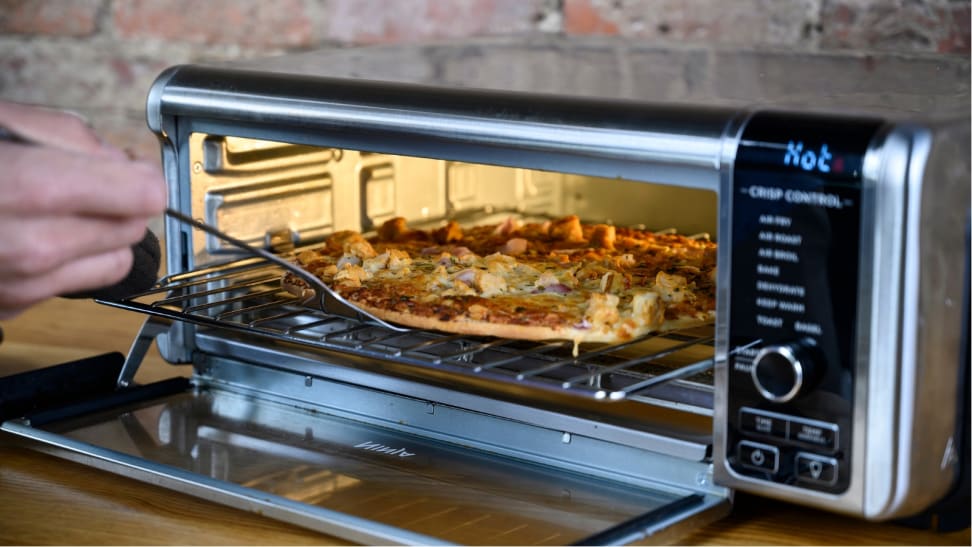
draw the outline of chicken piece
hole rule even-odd
[[[618,309],[619,297],[613,294],[597,293],[592,293],[587,303],[583,318],[586,322],[590,323],[593,328],[602,330],[616,322],[620,316]]]
[[[515,258],[501,253],[494,253],[484,257],[483,260],[488,271],[494,274],[504,275],[514,270],[518,264]]]
[[[482,305],[478,304],[474,304],[469,306],[466,312],[469,317],[474,320],[484,320],[488,318],[489,314],[488,308]]]
[[[411,265],[412,261],[407,252],[397,249],[390,249],[385,252],[372,258],[364,260],[363,266],[366,270],[372,273],[385,269],[395,272],[401,271]]]
[[[575,215],[570,215],[554,221],[550,224],[549,232],[550,237],[556,240],[573,243],[574,242],[580,242],[584,240],[582,227],[579,218]]]
[[[362,287],[362,282],[371,279],[372,275],[362,267],[347,262],[334,276],[334,281],[342,285],[350,287]]]
[[[590,244],[592,247],[601,248],[613,251],[616,238],[616,230],[613,225],[599,224],[593,227],[590,239]]]
[[[349,253],[364,259],[374,256],[374,252],[372,248],[370,256],[361,256],[368,255],[368,250],[371,246],[362,234],[358,232],[349,230],[338,231],[329,236],[326,242],[326,254],[332,254],[336,252]],[[355,252],[355,248],[361,253]]]
[[[433,234],[433,237],[436,242],[440,244],[445,244],[458,242],[462,240],[464,236],[462,228],[456,221],[450,220],[446,225],[435,230]]]
[[[378,230],[378,236],[381,241],[392,242],[398,242],[406,240],[408,235],[412,231],[407,225],[407,220],[403,217],[395,217],[383,223]]]
[[[345,244],[343,250],[345,254],[352,255],[361,259],[368,259],[377,256],[376,252],[369,242],[362,237],[360,240],[354,240]]]
[[[307,265],[317,260],[319,255],[316,251],[310,250],[303,250],[305,251],[300,251],[297,255],[298,262],[304,265]]]
[[[508,291],[508,287],[506,281],[503,277],[477,269],[467,269],[456,273],[453,277],[455,287],[458,289],[460,285],[465,285],[473,289],[481,296],[488,298]]]
[[[651,290],[641,290],[633,293],[631,305],[631,317],[640,325],[651,327],[656,327],[664,322],[664,306],[661,304],[659,294]]]
[[[654,288],[665,302],[682,302],[688,294],[687,288],[688,284],[687,279],[682,276],[674,274],[667,274],[661,271],[656,275]]]
[[[623,290],[628,284],[624,275],[619,272],[613,271],[608,271],[601,276],[600,287],[601,292],[617,294]]]

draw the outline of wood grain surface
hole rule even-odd
[[[66,461],[16,445],[11,438],[0,436],[0,544],[146,545],[165,544],[200,545],[273,545],[348,544],[341,540],[107,472]],[[685,545],[970,545],[970,530],[944,534],[916,530],[892,523],[873,523],[747,495],[737,495],[732,515],[678,540]],[[5,335],[0,347],[0,376],[82,358],[109,351],[126,352],[144,317],[86,301],[56,299],[43,303],[14,319],[0,323]],[[135,379],[144,383],[190,373],[187,368],[167,365],[153,348]]]

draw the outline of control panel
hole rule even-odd
[[[737,152],[730,194],[731,267],[729,301],[728,417],[726,454],[728,463],[737,473],[756,479],[833,493],[844,491],[849,483],[854,377],[854,360],[858,299],[863,156],[880,124],[878,120],[758,113],[745,125]]]

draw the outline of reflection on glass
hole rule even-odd
[[[59,424],[60,434],[248,488],[456,542],[471,544],[567,544],[677,500],[677,494],[645,491],[538,466],[335,417],[316,414],[220,391],[200,392],[172,396],[164,402]]]

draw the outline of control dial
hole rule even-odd
[[[774,403],[785,403],[810,390],[814,386],[822,371],[822,367],[815,358],[813,350],[814,344],[812,340],[767,346],[761,349],[754,358],[751,373],[754,384],[762,397]]]

